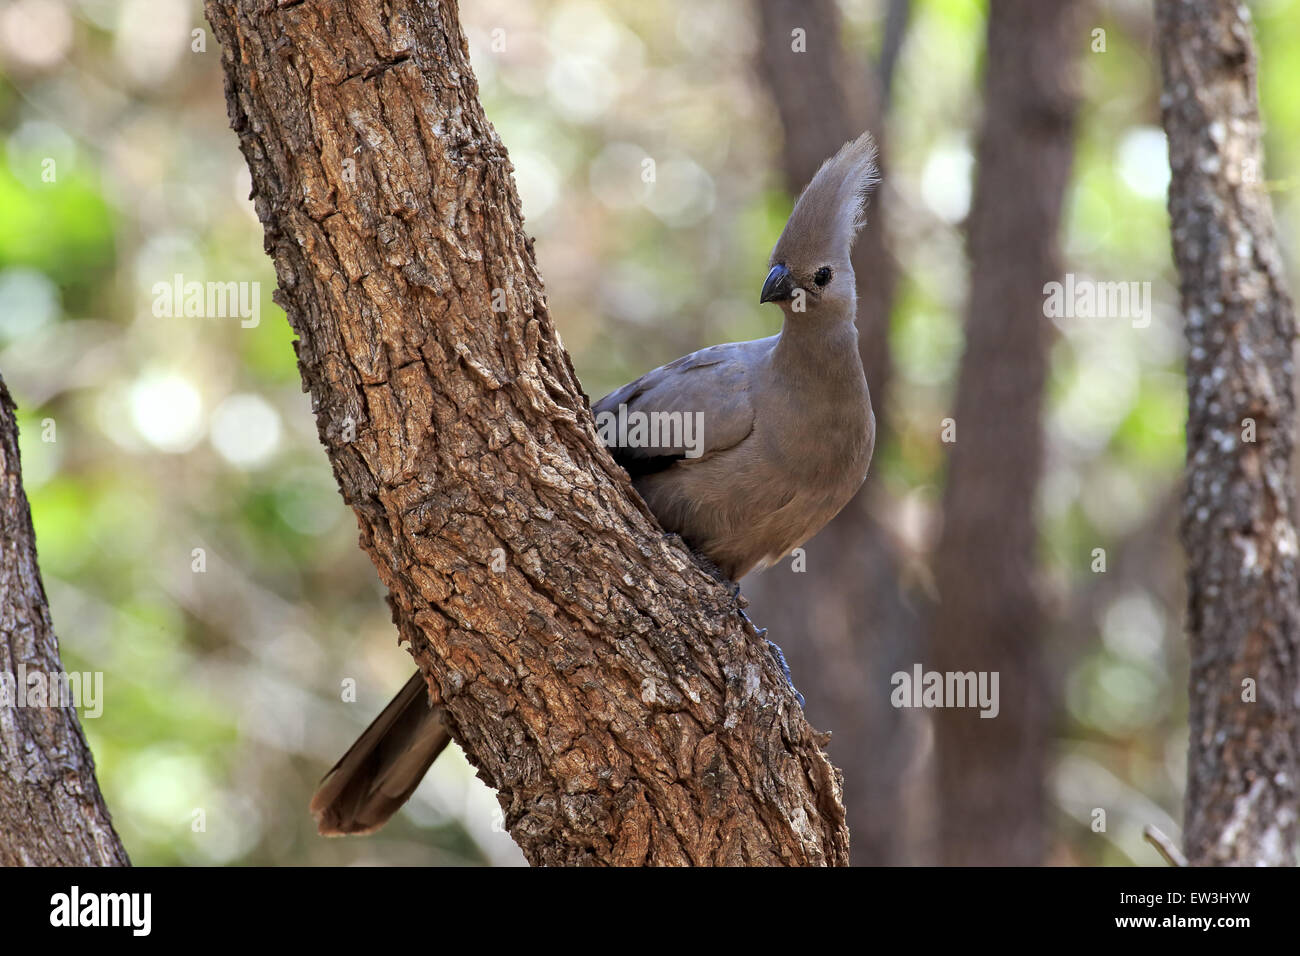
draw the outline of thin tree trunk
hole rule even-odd
[[[1274,231],[1271,207],[1264,186],[1252,30],[1246,5],[1203,0],[1161,0],[1156,5],[1164,87],[1163,114],[1172,171],[1169,206],[1187,340],[1188,413],[1186,482],[1181,535],[1188,558],[1188,637],[1190,645],[1190,741],[1185,816],[1185,853],[1192,864],[1294,865],[1298,815],[1297,688],[1300,684],[1300,612],[1296,560],[1293,361],[1295,322]]]
[[[871,479],[866,487],[808,546],[807,570],[797,573],[788,560],[752,580],[753,615],[783,647],[813,719],[835,729],[830,750],[845,773],[845,805],[853,841],[854,864],[884,865],[906,863],[903,770],[918,746],[903,713],[889,706],[889,675],[898,669],[916,640],[916,618],[903,603],[896,546],[873,514]],[[872,129],[885,160],[882,77],[870,68],[865,54],[856,62],[841,50],[840,14],[834,0],[757,0],[758,74],[770,92],[781,121],[781,167],[787,189],[796,196],[826,157],[865,129]],[[887,330],[898,269],[886,243],[882,206],[883,188],[873,195],[866,226],[855,247],[853,262],[857,279],[860,350],[881,435],[886,428],[891,365]],[[794,30],[804,30],[805,50],[796,50]]]
[[[127,854],[114,830],[96,780],[94,762],[73,706],[60,706],[41,689],[51,687],[50,678],[64,673],[36,555],[35,538],[28,501],[23,490],[14,404],[4,381],[0,378],[0,536],[4,550],[0,560],[0,679],[6,683],[0,694],[0,866],[128,866]],[[39,701],[29,696],[35,690],[42,694]]]
[[[299,363],[341,491],[358,516],[362,543],[388,589],[394,619],[469,757],[499,794],[507,827],[533,864],[844,864],[848,844],[838,779],[762,642],[745,634],[729,594],[661,531],[599,441],[583,394],[551,322],[503,144],[484,116],[454,2],[275,3],[265,0],[207,0],[206,12],[222,45],[230,116],[252,174],[255,201],[279,280],[278,297],[297,333]]]
[[[985,720],[975,708],[945,708],[934,711],[938,809],[937,858],[951,865],[1031,865],[1043,861],[1046,808],[1045,785],[1055,701],[1042,651],[1044,609],[1037,587],[1037,529],[1035,506],[1043,446],[1041,410],[1051,324],[1044,316],[1043,285],[1058,276],[1057,235],[1072,158],[1075,103],[1070,74],[1075,55],[1085,41],[1070,27],[1076,3],[1035,0],[993,0],[989,13],[983,119],[977,150],[978,168],[968,230],[971,284],[954,413],[956,433],[951,449],[935,572],[941,602],[935,615],[931,647],[935,669],[942,672],[986,671],[999,673],[1000,714]]]

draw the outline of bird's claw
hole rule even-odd
[[[767,640],[766,642],[785,678],[801,709],[805,709],[805,700],[803,696],[794,685],[790,668],[780,647],[774,642]],[[763,636],[767,633],[764,628],[759,636]]]
[[[805,708],[805,699],[793,684],[792,674],[787,661],[780,647],[775,643],[765,638],[769,629],[756,627],[744,610],[740,608],[739,613],[748,631],[754,636],[765,641],[796,699],[801,709]]]

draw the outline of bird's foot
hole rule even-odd
[[[790,668],[780,647],[773,641],[767,640],[766,642],[785,678],[801,709],[805,709],[805,699],[794,685]],[[767,633],[765,628],[763,634]]]
[[[801,709],[805,708],[805,699],[793,683],[792,674],[783,652],[775,642],[766,639],[767,628],[757,628],[742,608],[739,612],[744,623],[752,635],[765,641],[796,699]]]
[[[758,628],[752,621],[744,610],[737,608],[739,613],[745,626],[751,635],[758,638],[764,638],[767,632],[767,628]]]

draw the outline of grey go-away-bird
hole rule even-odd
[[[770,566],[817,533],[853,497],[865,479],[874,446],[874,416],[858,348],[855,279],[849,253],[863,221],[868,195],[877,180],[872,138],[865,133],[824,163],[800,196],[773,250],[759,302],[776,302],[785,314],[781,333],[765,339],[711,346],[659,367],[593,405],[598,423],[645,421],[658,412],[663,428],[602,429],[602,437],[664,529],[679,536],[733,584],[753,569]],[[438,710],[429,707],[423,675],[417,673],[319,784],[310,806],[322,835],[361,834],[380,828],[409,797],[450,738]],[[688,418],[701,426],[690,436],[676,424]]]

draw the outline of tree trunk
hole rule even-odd
[[[835,729],[830,749],[845,773],[846,805],[855,865],[897,865],[908,861],[903,823],[906,794],[899,781],[918,746],[906,714],[889,705],[889,679],[915,644],[917,621],[903,600],[896,546],[875,515],[890,507],[870,478],[862,491],[807,547],[807,570],[798,574],[788,560],[753,579],[753,615],[783,647],[812,718]],[[882,172],[886,154],[882,85],[888,78],[869,70],[866,55],[855,61],[842,52],[839,11],[833,0],[757,0],[758,74],[770,92],[781,121],[781,167],[787,189],[796,196],[826,157],[865,129],[872,129],[880,148]],[[859,343],[880,435],[886,430],[891,367],[888,334],[897,267],[886,242],[882,206],[885,189],[877,189],[852,258],[857,281]],[[804,30],[805,51],[792,49],[796,29]]]
[[[51,686],[50,677],[64,673],[36,555],[35,538],[28,501],[23,490],[14,405],[4,381],[0,377],[0,468],[4,481],[0,491],[0,540],[5,548],[0,563],[0,677],[6,684],[0,691],[0,866],[128,866],[127,854],[114,830],[95,777],[94,763],[73,706],[61,706],[43,692],[39,702],[28,694]]]
[[[1202,0],[1157,3],[1164,92],[1162,103],[1172,171],[1169,207],[1188,346],[1187,466],[1181,537],[1188,557],[1188,637],[1190,645],[1190,741],[1185,816],[1185,852],[1191,864],[1296,864],[1297,804],[1297,687],[1300,683],[1300,596],[1297,592],[1295,507],[1293,357],[1295,323],[1265,190],[1255,78],[1256,61],[1247,6]]]
[[[1055,704],[1042,649],[1044,610],[1037,588],[1037,529],[1035,507],[1043,444],[1040,418],[1051,324],[1044,314],[1043,286],[1058,276],[1057,233],[1071,163],[1075,100],[1070,77],[1074,54],[1084,42],[1070,27],[1076,3],[1035,0],[993,0],[989,13],[983,119],[977,150],[978,169],[968,230],[971,283],[964,350],[955,399],[955,441],[951,447],[935,573],[940,599],[932,634],[933,667],[941,672],[998,672],[1001,711],[995,719],[983,719],[976,708],[940,708],[934,714],[939,820],[936,851],[939,860],[952,865],[1033,865],[1043,860],[1046,807],[1045,783]]]
[[[278,298],[296,332],[300,367],[342,494],[358,515],[362,543],[387,587],[394,620],[467,754],[499,796],[510,832],[533,864],[844,864],[848,844],[838,780],[762,641],[745,634],[729,592],[706,574],[679,542],[666,538],[596,436],[589,408],[549,316],[504,147],[482,112],[454,2],[275,3],[270,0],[207,0],[206,12],[222,45],[230,116],[252,174],[254,199],[279,280]]]

